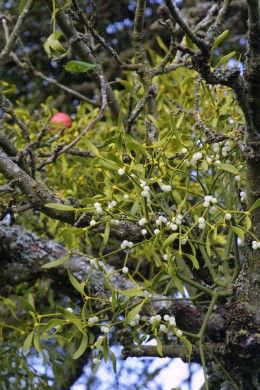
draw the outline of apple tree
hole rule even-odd
[[[1,40],[0,63],[3,70],[0,82],[0,107],[2,115],[0,126],[1,260],[0,290],[2,387],[7,389],[10,377],[15,388],[68,388],[81,376],[84,366],[89,362],[94,376],[101,361],[112,362],[115,373],[118,363],[112,346],[121,346],[122,358],[141,357],[180,357],[184,362],[201,364],[204,374],[204,389],[259,389],[260,203],[260,113],[259,109],[260,73],[260,3],[255,0],[247,0],[246,4],[229,0],[201,3],[195,13],[192,2],[175,5],[174,0],[122,2],[122,13],[131,10],[133,17],[126,23],[129,48],[126,54],[115,36],[122,33],[122,21],[100,19],[101,1],[59,1],[44,0],[40,5],[48,17],[49,36],[45,37],[42,30],[33,31],[33,21],[40,24],[36,0],[21,0],[15,17],[10,18],[4,5],[1,16]],[[37,107],[29,85],[15,89],[27,77],[38,81],[45,98]],[[39,61],[24,37],[32,33],[37,46]],[[39,355],[46,369],[44,374],[34,372]],[[249,21],[238,27],[235,22],[238,14]],[[42,66],[42,60],[57,70],[55,75]],[[79,88],[86,84],[86,94]],[[55,93],[48,93],[53,86]]]

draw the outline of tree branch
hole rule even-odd
[[[24,22],[27,17],[34,0],[27,0],[27,1],[23,9],[23,10],[19,16],[17,21],[12,32],[7,41],[5,46],[1,52],[0,55],[0,63],[1,61],[6,60],[14,45],[17,37],[18,36],[20,31],[23,26]]]
[[[67,268],[76,277],[79,282],[85,281],[90,272],[92,276],[89,282],[89,286],[95,288],[102,285],[102,281],[106,274],[111,274],[114,270],[114,268],[100,261],[105,273],[101,273],[97,268],[90,264],[91,257],[81,254],[72,254],[62,245],[54,241],[40,238],[35,234],[24,229],[16,225],[10,226],[0,221],[1,257],[1,266],[0,285],[3,287],[7,285],[15,285],[25,281],[35,280],[36,277],[46,277],[54,280],[64,287],[70,296],[76,292],[68,281],[68,277]],[[132,283],[121,275],[115,273],[109,277],[117,290],[133,288]],[[49,269],[41,268],[44,264],[68,255],[68,260],[63,264],[58,267]]]
[[[90,63],[96,65],[96,67],[93,71],[94,77],[98,83],[100,76],[104,77],[103,71],[101,65],[97,63],[95,58],[86,44],[80,38],[76,30],[71,22],[63,11],[59,9],[56,15],[56,20],[65,36],[71,43],[72,51],[82,60]],[[120,114],[121,109],[119,105],[115,96],[114,92],[109,84],[107,84],[108,105],[110,109],[112,115],[115,120],[117,120]],[[44,0],[51,12],[52,10],[52,0]]]

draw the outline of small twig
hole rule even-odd
[[[101,107],[97,116],[89,122],[89,124],[83,130],[73,141],[66,145],[61,144],[57,146],[52,157],[51,157],[41,164],[38,169],[40,170],[46,165],[51,163],[56,160],[59,156],[65,153],[67,153],[81,140],[98,121],[101,120],[105,112],[107,105],[107,98],[106,91],[107,85],[105,80],[103,76],[100,76],[101,94],[102,101],[101,106]]]
[[[0,106],[2,110],[6,113],[11,116],[14,121],[20,128],[22,132],[24,138],[26,142],[30,142],[30,136],[29,129],[25,122],[19,118],[17,116],[13,109],[12,110],[11,105],[8,99],[5,98],[3,94],[0,93]]]
[[[177,102],[173,100],[171,100],[175,105],[179,111],[184,113],[193,117],[196,122],[195,124],[202,130],[207,138],[207,141],[211,143],[214,142],[219,142],[228,139],[228,136],[222,133],[217,133],[212,129],[207,126],[201,119],[197,111],[188,110],[183,107]]]
[[[165,3],[169,9],[170,13],[172,17],[178,24],[197,47],[201,49],[202,52],[208,52],[209,49],[208,46],[203,40],[196,36],[196,35],[191,29],[188,24],[184,19],[173,0],[165,0]]]
[[[30,61],[29,64],[30,67],[33,71],[35,76],[47,81],[51,84],[57,85],[56,86],[81,100],[89,103],[93,105],[94,106],[99,107],[100,105],[100,103],[87,97],[76,91],[71,88],[70,88],[65,85],[60,83],[56,80],[52,78],[46,76],[41,72],[36,70],[31,63]]]
[[[7,40],[5,47],[2,50],[0,54],[0,61],[6,59],[6,58],[12,50],[13,47],[15,43],[17,37],[22,27],[32,5],[34,0],[27,0],[27,1],[23,9],[23,10],[19,16],[17,21],[14,27],[12,32],[8,38],[8,42]]]
[[[87,28],[95,39],[107,50],[118,63],[122,69],[129,70],[138,70],[140,65],[136,64],[128,64],[123,61],[119,56],[117,52],[107,43],[103,37],[99,35],[99,34],[93,27],[86,17],[86,16],[81,14],[82,17]],[[82,34],[79,35],[85,40],[87,38]]]
[[[129,133],[138,117],[144,108],[149,96],[148,94],[141,98],[133,110],[131,116],[127,119],[126,128],[126,132]]]

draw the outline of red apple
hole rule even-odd
[[[60,112],[52,116],[51,121],[52,124],[56,124],[57,125],[59,124],[65,127],[66,128],[70,128],[72,125],[72,121],[69,115],[63,112]]]

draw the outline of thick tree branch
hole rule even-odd
[[[67,269],[81,282],[86,280],[91,271],[92,275],[88,287],[101,288],[104,275],[112,273],[114,268],[102,262],[103,274],[97,268],[92,266],[90,262],[91,258],[82,254],[70,254],[66,248],[55,241],[42,239],[35,234],[24,229],[16,225],[10,226],[1,221],[0,226],[1,254],[1,266],[0,285],[3,287],[7,285],[15,285],[25,281],[35,280],[36,277],[46,277],[54,280],[60,284],[71,294],[75,295],[75,291],[68,281],[67,273]],[[133,287],[131,282],[120,274],[113,274],[110,278],[116,289],[128,289]],[[68,255],[68,259],[64,264],[58,267],[50,269],[44,269],[41,265]]]
[[[162,356],[160,354],[156,346],[150,345],[139,345],[131,344],[124,348],[122,352],[123,358],[125,359],[129,357],[165,357],[176,358],[176,357],[180,358],[185,362],[189,362],[188,353],[184,346],[175,344],[167,345],[163,345]],[[199,362],[199,358],[197,354],[191,359],[194,362]]]

